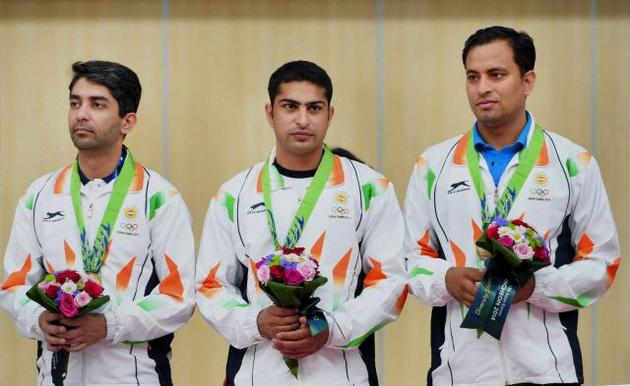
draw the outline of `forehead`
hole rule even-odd
[[[71,96],[76,96],[84,98],[104,97],[105,98],[114,101],[114,99],[111,93],[107,87],[95,82],[93,82],[84,77],[77,80],[73,86],[70,92]]]
[[[289,99],[304,103],[319,102],[327,103],[326,92],[325,88],[308,81],[292,81],[279,84],[278,92],[274,102],[284,99]]]
[[[508,42],[504,40],[497,40],[492,42],[471,48],[466,58],[466,70],[483,71],[492,68],[501,67],[505,68],[518,67],[514,60],[513,51]]]

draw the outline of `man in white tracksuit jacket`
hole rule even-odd
[[[196,271],[197,299],[199,310],[208,321],[231,345],[227,366],[226,385],[377,385],[374,358],[373,332],[396,318],[400,312],[407,294],[402,255],[404,224],[392,184],[384,177],[364,164],[332,154],[332,170],[328,176],[309,220],[300,230],[301,236],[296,246],[304,248],[319,260],[321,274],[329,281],[315,292],[329,326],[328,330],[312,336],[304,320],[292,309],[276,307],[260,288],[255,275],[255,262],[274,251],[275,247],[266,214],[263,168],[268,166],[272,207],[278,239],[283,241],[307,188],[315,178],[320,160],[327,156],[323,141],[334,110],[329,104],[332,94],[332,85],[325,71],[313,63],[298,60],[281,66],[271,77],[269,86],[270,102],[266,107],[268,121],[276,134],[276,147],[269,157],[267,166],[262,161],[224,183],[212,201],[204,225]],[[293,377],[282,359],[282,355],[300,359],[297,379]]]
[[[431,367],[428,373],[428,385],[501,385],[580,384],[584,382],[580,349],[577,336],[578,310],[593,303],[604,294],[613,281],[620,262],[620,252],[616,230],[605,190],[596,161],[585,149],[558,135],[542,129],[525,109],[525,100],[533,88],[535,52],[533,41],[527,34],[503,27],[490,27],[476,32],[467,41],[463,52],[468,100],[477,120],[470,132],[445,141],[429,148],[419,156],[410,180],[405,203],[407,267],[411,277],[411,291],[424,303],[433,307],[431,325]],[[459,327],[476,293],[475,285],[483,276],[483,264],[476,252],[475,242],[483,230],[482,207],[489,213],[493,213],[506,188],[512,189],[511,177],[522,170],[524,152],[533,144],[536,135],[541,146],[532,159],[530,170],[503,217],[520,219],[531,225],[547,240],[551,253],[551,265],[537,271],[532,279],[517,291],[499,341],[484,332],[478,339],[476,330]],[[476,192],[474,168],[479,171],[477,181],[483,192]]]
[[[66,385],[172,385],[170,363],[172,334],[190,318],[194,307],[194,243],[189,213],[181,197],[172,185],[157,173],[142,166],[123,145],[123,138],[134,128],[141,89],[139,80],[133,71],[119,64],[101,61],[88,61],[73,64],[74,77],[70,85],[69,125],[71,138],[78,150],[77,162],[34,181],[19,202],[4,260],[4,277],[0,291],[0,303],[15,321],[22,336],[38,340],[38,385],[52,385],[51,370],[53,353],[63,349],[70,352]],[[102,228],[107,230],[104,236],[106,251],[99,259],[100,268],[90,273],[104,286],[104,294],[111,297],[111,301],[95,313],[73,320],[63,319],[60,314],[53,314],[26,297],[25,292],[45,274],[68,269],[87,272],[80,228],[91,247]],[[103,228],[106,208],[125,172],[130,180],[113,223]],[[77,195],[85,227],[79,225],[73,199]]]

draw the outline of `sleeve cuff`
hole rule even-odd
[[[115,332],[115,328],[116,324],[115,321],[116,317],[114,307],[110,307],[102,314],[105,318],[106,324],[106,330],[107,328],[106,334],[105,341],[109,343],[114,343]]]
[[[548,266],[535,272],[534,271],[535,282],[535,286],[533,291],[528,300],[529,303],[536,305],[543,301],[547,298],[547,290],[555,275],[556,268],[552,266]]]

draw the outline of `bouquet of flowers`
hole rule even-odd
[[[307,317],[310,329],[313,336],[327,329],[328,325],[322,312],[316,306],[320,299],[312,296],[316,289],[327,282],[327,278],[320,275],[318,262],[314,257],[304,253],[304,248],[284,248],[281,250],[264,257],[256,263],[256,275],[262,290],[267,294],[274,304],[280,307],[299,309],[299,313]],[[298,360],[284,357],[284,360],[293,376],[297,378],[298,370]]]
[[[501,332],[513,298],[517,289],[521,287],[530,279],[534,272],[550,264],[550,252],[544,239],[529,224],[517,219],[509,221],[502,218],[497,218],[488,226],[486,230],[476,242],[478,255],[484,261],[487,270],[476,293],[474,301],[461,326],[465,328],[472,328],[485,331],[497,339],[500,339]]]
[[[27,291],[26,295],[31,299],[52,313],[60,313],[67,318],[76,318],[87,314],[103,305],[109,301],[109,296],[103,294],[103,286],[74,270],[64,270],[45,275],[41,280]],[[63,349],[53,354],[53,383],[57,386],[62,385],[67,372],[69,353]]]

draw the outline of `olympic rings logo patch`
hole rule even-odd
[[[547,196],[550,192],[549,193],[549,189],[543,188],[533,188],[530,190],[530,194],[535,195],[539,197],[543,197]]]
[[[350,209],[348,208],[343,207],[339,206],[333,206],[331,209],[331,213],[335,215],[346,215],[350,213]]]
[[[139,225],[135,223],[127,223],[124,222],[120,223],[119,227],[121,231],[132,232],[136,231],[139,229]]]

